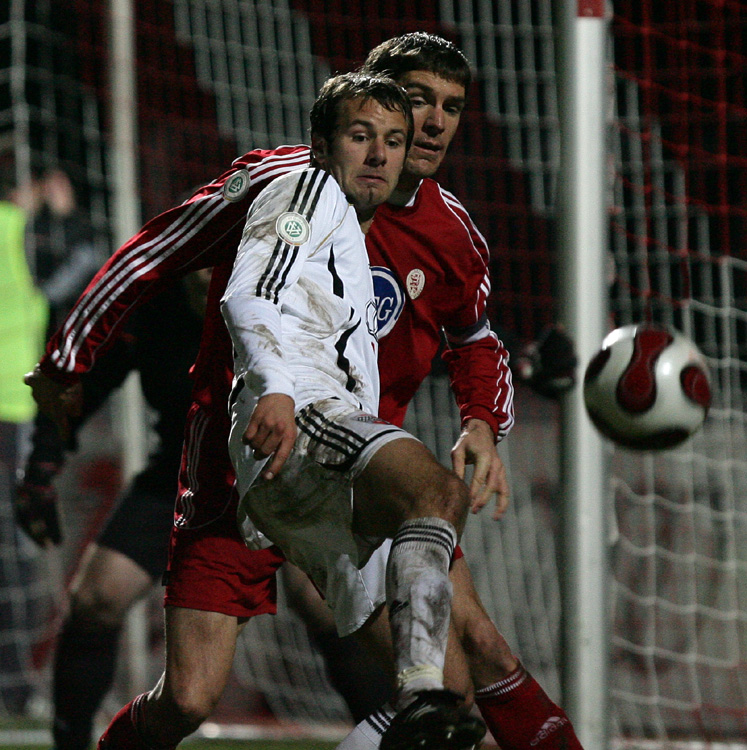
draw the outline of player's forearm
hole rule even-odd
[[[284,394],[293,398],[295,394],[294,382],[283,354],[280,308],[269,301],[235,292],[230,282],[227,292],[221,303],[221,310],[232,340],[235,356],[234,370],[237,375],[244,378],[248,386],[260,396],[271,394]]]
[[[508,353],[496,337],[490,334],[461,346],[448,349],[443,353],[443,358],[448,368],[452,389],[459,408],[463,426],[469,419],[479,419],[489,424],[497,440],[501,440],[510,430],[514,421],[512,377],[508,364]]]

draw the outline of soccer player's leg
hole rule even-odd
[[[154,747],[166,749],[176,747],[181,740],[196,730],[212,712],[221,696],[230,672],[240,625],[238,618],[218,613],[169,606],[166,611],[166,668],[156,687],[148,693],[138,696],[116,715],[98,742],[99,750],[137,750]]]
[[[333,614],[307,575],[294,565],[287,563],[280,569],[288,605],[300,616],[306,626],[310,639],[322,654],[331,683],[343,698],[356,724],[371,714],[392,697],[394,683],[391,675],[366,652],[354,635],[340,638],[337,633]]]
[[[450,694],[447,714],[442,714],[437,721],[442,722],[448,720],[448,712],[462,725],[463,716],[472,702],[472,688],[465,657],[452,626],[450,628],[444,671],[444,683]],[[379,748],[384,735],[395,717],[395,712],[390,703],[385,703],[359,722],[338,746],[336,750],[375,750]],[[391,636],[389,631],[387,611],[383,610],[372,617],[356,634],[369,651],[378,655],[385,661],[391,662]],[[469,722],[469,726],[474,733],[469,736],[470,743],[474,745],[474,737],[483,737],[484,729],[479,722]],[[415,730],[410,726],[404,737],[405,742],[416,742],[417,738],[413,736]],[[441,712],[444,704],[438,700],[433,704],[436,712]],[[428,744],[433,737],[430,728],[422,739]],[[461,744],[465,737],[461,734],[450,738]],[[447,731],[442,727],[439,732],[447,736]],[[464,702],[454,696],[465,696]],[[423,714],[423,723],[427,723],[426,714]],[[457,709],[456,718],[453,714],[454,705]]]
[[[475,701],[495,740],[503,750],[520,750],[529,746],[544,750],[581,750],[581,746],[570,721],[565,712],[550,699],[540,685],[521,665],[483,607],[473,583],[466,560],[462,558],[454,561],[451,574],[454,590],[452,613],[454,624],[467,656],[471,675],[475,685]]]
[[[135,602],[147,594],[162,574],[166,563],[169,536],[173,522],[173,491],[161,486],[151,473],[145,472],[135,479],[95,543],[89,547],[71,587],[69,612],[58,639],[53,672],[54,736],[56,750],[87,750],[90,744],[93,719],[114,678],[119,635],[127,613]]]
[[[242,625],[237,617],[215,612],[174,607],[166,607],[166,664],[164,673],[156,688],[144,699],[142,734],[158,747],[177,743],[193,732],[211,715],[222,695],[232,666],[236,643]]]
[[[399,713],[383,736],[381,746],[390,750],[427,744],[449,748],[470,748],[480,741],[485,731],[484,725],[460,709],[460,697],[443,689],[443,674],[451,606],[450,561],[469,508],[469,493],[465,484],[452,472],[442,467],[428,450],[416,440],[405,437],[385,444],[375,452],[355,483],[354,526],[362,534],[394,535],[387,568],[386,590],[398,685],[396,704]]]
[[[58,638],[53,669],[53,691],[54,715],[53,734],[56,750],[86,750],[90,744],[94,716],[113,682],[119,638],[124,618],[131,605],[151,589],[153,580],[147,572],[130,558],[117,551],[93,544],[89,548],[71,589],[70,608]]]

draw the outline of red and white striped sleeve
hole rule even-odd
[[[140,231],[117,250],[99,271],[73,307],[59,329],[48,343],[40,365],[43,372],[59,382],[71,382],[81,373],[90,369],[95,361],[113,342],[130,314],[139,306],[192,271],[212,267],[224,262],[232,263],[237,250],[249,206],[260,190],[279,175],[309,165],[309,148],[302,146],[290,146],[270,151],[254,151],[236,160],[230,169],[217,180],[200,189],[184,203],[157,216],[144,225]]]
[[[441,194],[447,208],[464,228],[468,253],[464,255],[471,260],[469,275],[462,287],[464,296],[463,315],[452,324],[444,326],[447,346],[442,355],[448,369],[452,389],[460,411],[460,416],[463,424],[470,419],[480,419],[489,423],[498,442],[507,435],[514,423],[513,388],[508,352],[490,327],[486,307],[491,288],[489,268],[489,252],[487,243],[460,202],[449,192],[441,188]]]

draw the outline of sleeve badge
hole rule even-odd
[[[226,201],[233,202],[237,202],[243,199],[249,191],[251,181],[249,173],[246,169],[239,169],[228,177],[225,182],[223,188],[223,196]]]
[[[285,212],[278,217],[275,227],[278,237],[285,242],[292,245],[299,246],[307,242],[310,236],[310,228],[308,220],[302,215],[296,212]]]

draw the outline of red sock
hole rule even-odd
[[[569,718],[548,696],[532,676],[519,664],[516,670],[502,680],[489,687],[475,691],[475,701],[491,733],[502,750],[583,750]]]
[[[131,701],[116,714],[99,740],[97,746],[97,750],[175,750],[176,746],[157,748],[145,742],[138,729],[137,724],[141,702],[145,697],[144,693]]]

